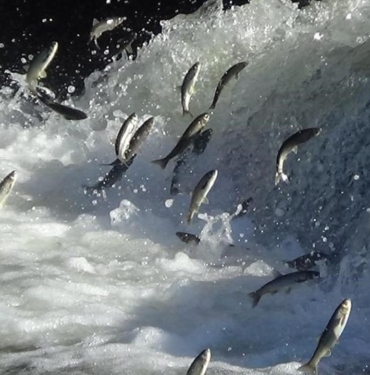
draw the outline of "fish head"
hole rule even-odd
[[[204,350],[201,353],[201,357],[205,359],[208,362],[210,360],[211,356],[211,350],[208,348]]]
[[[16,177],[16,171],[12,171],[8,176],[12,181],[15,181]]]
[[[340,306],[340,313],[344,315],[348,315],[350,313],[351,307],[351,301],[350,299],[347,299],[343,300]]]
[[[205,181],[204,185],[202,186],[201,187],[202,190],[206,189],[207,186],[213,186],[214,183],[217,177],[218,173],[218,171],[216,170],[212,170],[208,172],[207,172],[204,177],[204,181]]]
[[[202,118],[202,122],[206,123],[208,122],[210,118],[210,114],[206,113],[205,112],[202,116],[201,114]]]

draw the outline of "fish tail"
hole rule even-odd
[[[171,186],[170,193],[172,196],[178,195],[179,193],[179,189],[177,187],[173,186]]]
[[[216,103],[213,102],[209,108],[211,110],[215,109]]]
[[[100,46],[98,45],[97,38],[94,38],[94,42],[98,50],[100,50]]]
[[[165,169],[168,163],[168,159],[164,158],[163,159],[159,159],[152,161],[152,163],[158,165],[163,169]]]
[[[194,212],[192,211],[190,211],[187,216],[186,220],[187,224],[189,224],[190,226],[193,216],[194,216]]]
[[[194,117],[190,111],[185,109],[183,109],[183,116],[190,115],[192,117]]]
[[[317,367],[309,362],[308,363],[302,366],[297,369],[298,371],[303,372],[307,374],[317,375]]]
[[[289,183],[289,179],[287,175],[282,172],[276,172],[275,177],[275,185],[278,185],[280,181],[281,180],[285,182],[285,183]]]
[[[261,295],[257,292],[251,292],[253,293],[249,293],[249,296],[252,300],[252,307],[255,308],[259,302],[261,298]]]
[[[108,164],[98,164],[101,166],[115,166],[121,164],[121,161],[118,159],[116,159],[116,160]]]

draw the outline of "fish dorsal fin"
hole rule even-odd
[[[209,201],[207,197],[205,197],[203,201],[203,204],[207,204],[205,205],[209,204]]]
[[[277,270],[273,270],[273,274],[274,278],[277,278],[282,276],[284,275]]]
[[[98,20],[94,18],[93,21],[93,26],[95,26],[99,21]]]
[[[292,150],[296,155],[298,151],[298,147],[296,146],[295,147],[294,146]]]

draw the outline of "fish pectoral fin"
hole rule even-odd
[[[298,147],[296,146],[292,149],[292,153],[293,151],[296,155],[298,151]]]
[[[207,197],[205,197],[202,203],[207,205],[208,203],[209,205],[209,201]]]
[[[275,268],[273,271],[273,277],[276,278],[283,276],[284,275],[277,270]]]
[[[324,356],[325,357],[330,357],[332,353],[330,349],[328,349]]]
[[[45,71],[41,71],[38,76],[40,78],[46,78],[47,75]]]

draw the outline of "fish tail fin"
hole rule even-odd
[[[285,183],[289,183],[289,179],[287,175],[282,172],[276,172],[275,177],[275,185],[278,185],[280,181],[281,180],[285,182]]]
[[[216,104],[214,103],[213,102],[209,108],[211,110],[215,109]]]
[[[178,187],[172,186],[171,186],[170,190],[170,194],[173,196],[177,195],[179,194],[179,190]]]
[[[187,224],[188,224],[190,225],[194,215],[194,211],[193,213],[192,211],[188,213],[186,220]]]
[[[163,169],[165,169],[167,165],[168,161],[166,158],[162,158],[164,159],[160,159],[152,161],[152,163],[158,165]]]
[[[255,308],[259,302],[261,298],[261,295],[257,292],[251,292],[253,293],[249,293],[249,296],[252,300],[252,307]]]
[[[194,117],[190,111],[188,110],[183,109],[183,116],[190,115],[192,117]]]
[[[101,166],[115,166],[121,164],[121,161],[118,159],[116,159],[116,160],[108,164],[98,164]]]
[[[94,43],[96,46],[98,50],[100,50],[100,46],[98,45],[97,38],[94,38]]]
[[[312,362],[308,362],[308,363],[298,368],[298,371],[303,372],[307,374],[313,375],[317,375],[317,367],[312,364],[310,363]]]

